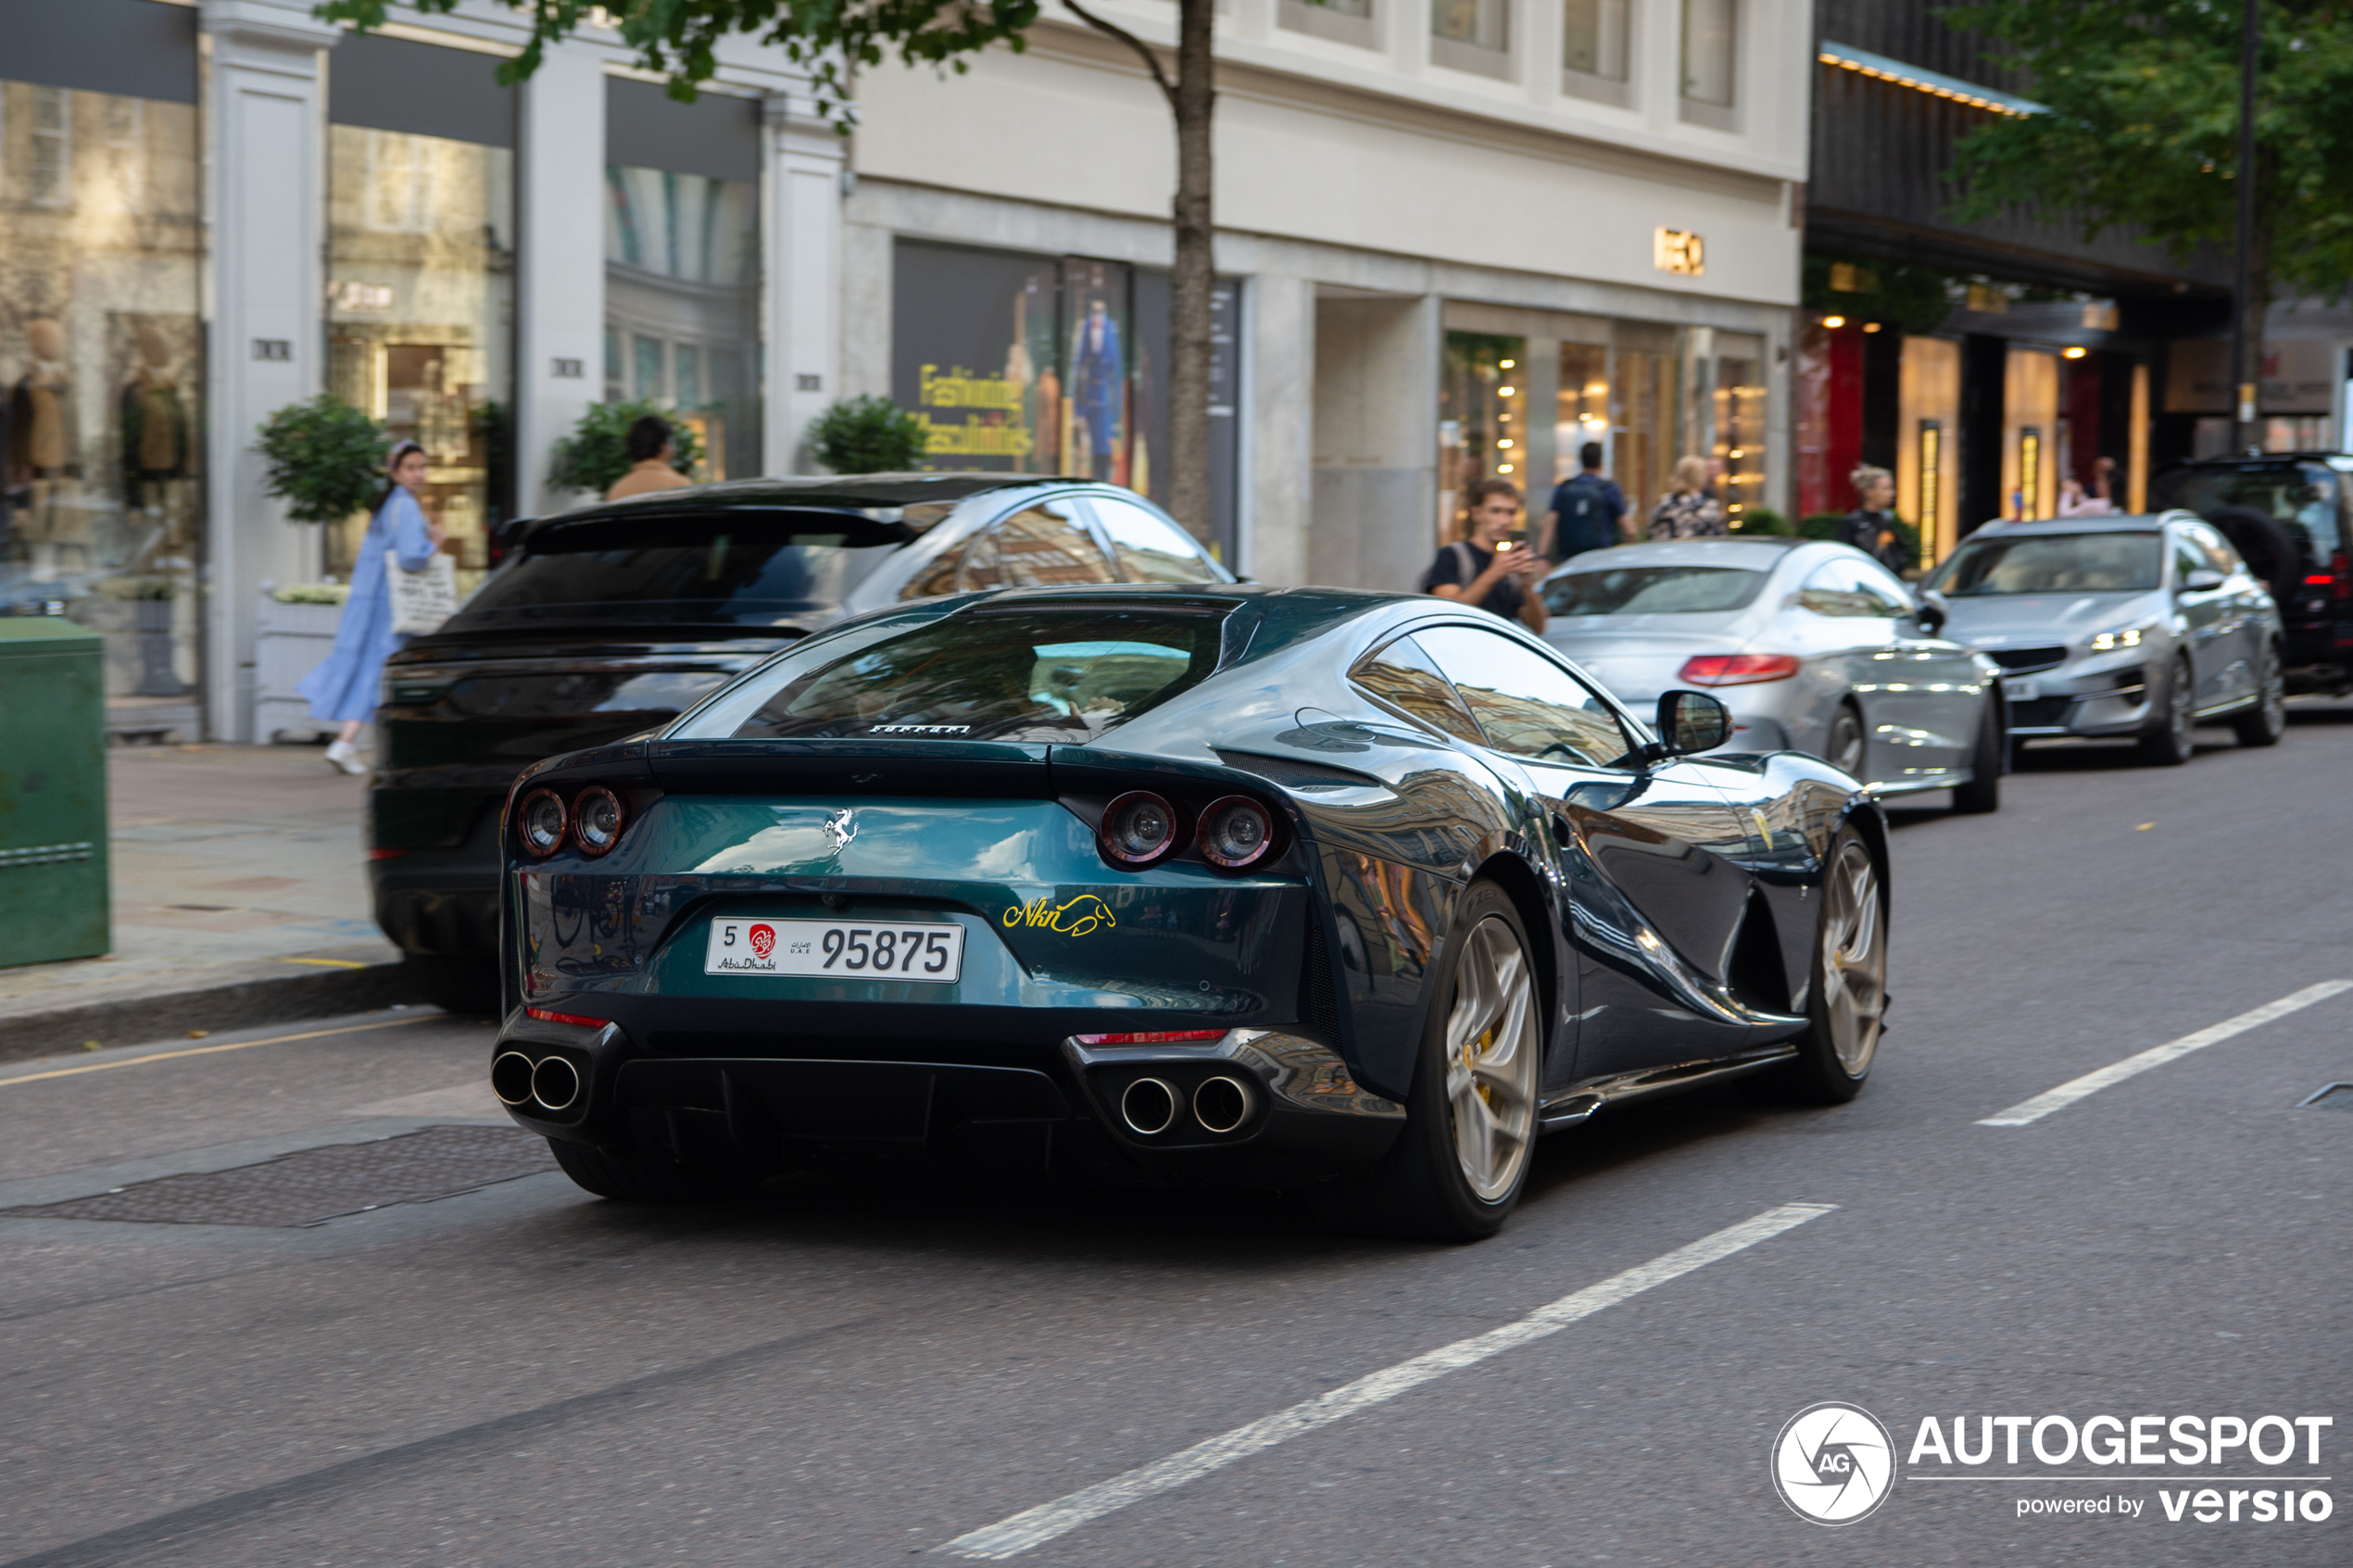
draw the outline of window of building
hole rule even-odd
[[[1277,25],[1284,29],[1365,47],[1379,47],[1380,40],[1376,30],[1372,0],[1278,0],[1277,10]]]
[[[609,342],[606,398],[655,402],[698,436],[704,456],[700,479],[714,481],[762,472],[759,298],[761,277],[759,117],[752,100],[707,92],[695,105],[678,104],[659,85],[611,78],[607,82],[606,288]],[[624,367],[615,350],[624,337],[629,347]]]
[[[490,533],[513,511],[509,423],[511,406],[514,265],[513,94],[495,82],[496,61],[481,55],[374,36],[352,36],[338,44],[329,85],[327,389],[384,422],[392,439],[419,442],[429,459],[423,507],[447,531],[462,593],[470,593],[488,569]],[[360,515],[327,530],[323,565],[333,574],[347,576],[368,520]]]
[[[1588,443],[1598,443],[1604,447],[1604,465],[1607,468],[1610,441],[1608,347],[1599,344],[1563,342],[1559,347],[1559,374],[1555,413],[1554,478],[1557,483],[1581,471],[1581,448]]]
[[[1521,337],[1451,330],[1445,332],[1439,412],[1439,540],[1461,538],[1462,495],[1479,480],[1501,477],[1526,490],[1531,478],[1524,459],[1529,438],[1527,339]]]
[[[1498,76],[1508,75],[1508,30],[1509,0],[1431,0],[1432,62],[1444,67]]]
[[[1564,90],[1573,94],[1622,104],[1629,102],[1627,89],[1629,74],[1629,0],[1563,0],[1563,53]]]
[[[0,80],[0,613],[61,613],[102,635],[107,722],[200,737],[198,566],[203,558],[202,453],[204,364],[198,311],[201,244],[194,13],[163,17],[157,27],[125,6],[94,0],[44,16],[32,40],[14,39],[0,75],[48,74],[50,81]]]
[[[1767,475],[1765,423],[1768,392],[1764,377],[1764,346],[1762,339],[1750,334],[1718,332],[1712,393],[1710,453],[1718,477],[1717,494],[1730,524],[1738,529],[1742,517],[1764,504]]]
[[[1738,0],[1682,0],[1681,34],[1681,117],[1687,120],[1727,130],[1738,129],[1732,116],[1736,106]]]

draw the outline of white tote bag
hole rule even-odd
[[[392,612],[392,629],[396,634],[426,634],[436,631],[458,608],[453,558],[436,549],[424,568],[412,572],[402,569],[397,549],[386,549],[386,575]]]

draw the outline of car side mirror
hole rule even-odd
[[[2201,592],[2221,588],[2226,581],[2222,574],[2209,569],[2199,569],[2187,573],[2181,585],[2183,592]]]
[[[1730,712],[1721,701],[1709,694],[1689,690],[1669,690],[1658,697],[1655,728],[1662,739],[1665,755],[1671,756],[1705,752],[1720,746],[1728,739],[1731,729]]]
[[[1914,612],[1914,618],[1924,635],[1934,636],[1940,634],[1949,618],[1949,610],[1941,595],[1923,591],[1919,596]]]

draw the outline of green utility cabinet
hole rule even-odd
[[[59,617],[0,617],[0,967],[102,956],[110,945],[103,657],[100,634]]]

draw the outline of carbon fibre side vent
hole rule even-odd
[[[1299,1010],[1301,1020],[1311,1027],[1326,1043],[1337,1047],[1340,1041],[1339,1011],[1330,970],[1329,954],[1317,916],[1312,908],[1308,914],[1304,962]]]

